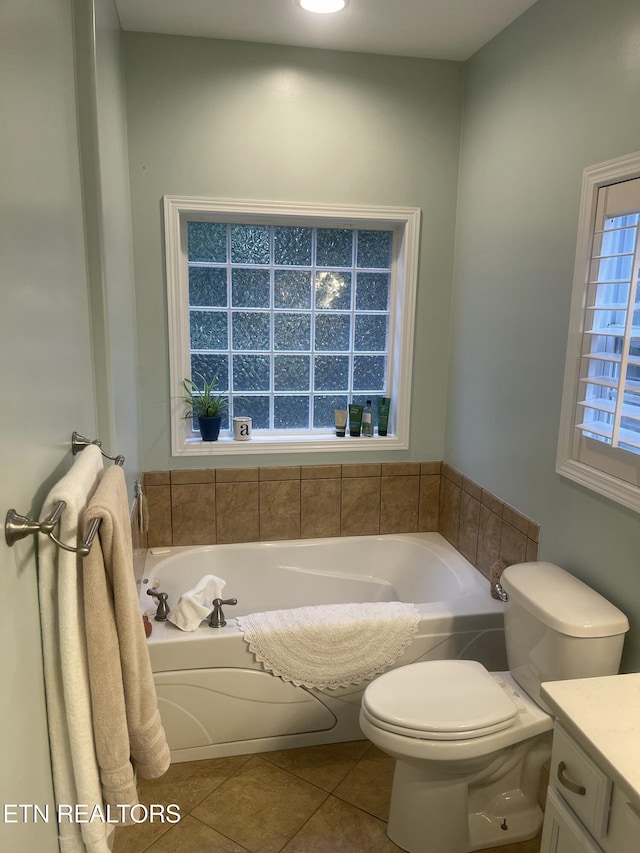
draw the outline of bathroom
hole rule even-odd
[[[90,2],[8,0],[2,7],[2,100],[6,145],[0,259],[6,292],[0,323],[5,370],[1,425],[4,454],[3,505],[37,513],[47,488],[67,468],[70,431],[75,429],[126,456],[129,487],[141,472],[215,466],[170,457],[168,410],[169,395],[160,201],[164,193],[347,203],[410,205],[423,209],[409,449],[401,452],[344,454],[340,464],[443,461],[540,525],[539,556],[566,567],[626,611],[631,623],[622,669],[640,670],[640,599],[636,594],[640,530],[635,513],[556,474],[555,461],[582,171],[587,166],[639,150],[640,11],[635,0],[540,0],[465,63],[337,53],[121,32],[112,0],[96,1],[98,85],[93,90],[88,73],[74,98],[74,26],[79,69],[91,67]],[[51,800],[33,542],[10,550],[1,545],[6,594],[3,621],[3,735],[2,803],[37,803]],[[11,851],[55,850],[55,828],[41,821],[21,827],[2,825]],[[251,460],[257,466],[327,464],[325,455],[290,453]],[[308,132],[317,113],[330,110],[339,132]],[[29,411],[36,388],[42,412],[35,421]],[[236,453],[218,467],[241,467],[247,463]]]

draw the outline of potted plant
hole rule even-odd
[[[183,380],[184,395],[183,399],[187,408],[184,418],[197,420],[201,436],[203,441],[214,441],[218,439],[222,417],[228,413],[228,403],[226,399],[214,393],[218,378],[217,372],[209,383],[202,374],[196,373],[195,376],[201,381],[201,385],[189,377]]]

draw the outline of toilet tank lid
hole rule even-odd
[[[603,637],[619,635],[629,630],[628,618],[614,605],[580,580],[554,564],[546,562],[530,562],[511,565],[504,570],[501,581],[503,587],[512,601],[525,608],[544,624],[565,635],[577,637]]]

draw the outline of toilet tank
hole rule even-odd
[[[540,697],[541,682],[616,674],[619,668],[625,634],[629,627],[627,617],[616,607],[584,583],[554,564],[543,562],[531,562],[508,566],[503,573],[501,583],[508,597],[505,606],[505,634],[508,664],[511,674],[532,699],[545,709]]]

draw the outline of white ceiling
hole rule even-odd
[[[292,0],[115,0],[123,30],[226,39],[393,55],[464,61],[531,6],[536,0],[351,0],[344,11],[333,15],[314,15],[304,11]]]

